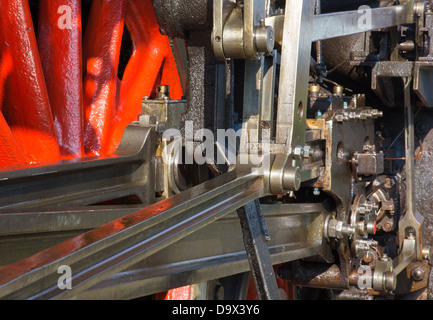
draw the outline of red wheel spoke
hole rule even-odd
[[[148,0],[129,0],[128,5],[126,20],[127,25],[134,43],[134,52],[126,68],[121,85],[120,95],[117,113],[111,125],[111,146],[109,150],[112,153],[120,142],[125,127],[133,121],[137,120],[138,115],[141,114],[142,100],[144,96],[150,96],[163,66],[167,65],[171,68],[164,73],[167,82],[163,84],[172,85],[174,94],[171,98],[178,99],[182,96],[181,92],[179,76],[175,67],[173,56],[169,45],[168,38],[160,33],[158,24],[155,15],[152,1]]]
[[[86,115],[85,138],[85,146],[86,152],[93,154],[98,154],[105,153],[107,138],[109,134],[111,118],[115,115],[117,102],[116,99],[118,66],[124,23],[124,19],[126,8],[126,0],[107,1],[93,0],[92,7],[84,38],[84,53],[87,72],[84,83],[84,103]]]
[[[152,0],[92,0],[89,16],[84,31],[81,20],[82,4],[82,0],[66,0],[62,1],[42,0],[38,1],[38,43],[36,38],[28,1],[23,0],[0,1],[0,107],[2,112],[1,137],[9,141],[3,141],[0,151],[11,155],[0,154],[0,167],[15,163],[12,159],[17,157],[16,163],[44,163],[66,158],[79,158],[89,155],[101,155],[111,153],[117,148],[126,126],[136,120],[141,111],[141,104],[144,96],[150,96],[157,86],[162,84],[171,86],[171,99],[182,98],[182,89],[168,38],[160,33],[153,6]],[[122,81],[118,79],[119,61],[125,22],[130,32],[134,50],[124,72]]]
[[[2,114],[0,112],[0,167],[20,165],[25,165],[26,161],[20,151],[19,147],[16,142],[10,130],[8,125],[5,120]]]
[[[66,156],[84,157],[83,129],[82,62],[82,49],[81,0],[67,0],[61,1],[41,0],[39,10],[39,23],[38,44],[53,116],[56,131],[62,154]]]
[[[59,158],[59,150],[55,134],[49,102],[35,36],[33,25],[28,2],[23,0],[0,1],[0,11],[2,15],[0,22],[0,51],[4,54],[10,54],[13,60],[13,67],[8,77],[5,81],[5,94],[2,108],[3,114],[11,129],[12,133],[19,145],[28,163],[33,163],[54,160]]]
[[[137,116],[141,114],[142,100],[144,96],[150,96],[162,64],[168,50],[166,40],[160,33],[157,23],[153,8],[152,1],[133,1],[129,0],[128,6],[126,24],[133,40],[134,50],[129,62],[125,70],[121,86],[118,110],[112,125],[112,146],[111,151],[116,148],[121,139],[124,128],[133,121],[137,120]]]
[[[161,84],[170,86],[170,97],[174,100],[178,100],[182,99],[183,95],[182,88],[177,68],[171,49],[167,57],[164,62],[162,69]]]

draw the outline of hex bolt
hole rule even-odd
[[[425,270],[419,267],[415,267],[411,272],[411,276],[414,281],[418,282],[423,280],[425,275]]]
[[[340,123],[342,123],[344,120],[345,119],[343,114],[336,114],[335,116],[335,120]]]
[[[311,147],[309,146],[305,146],[303,149],[303,156],[304,158],[308,158],[310,157]]]
[[[296,157],[302,157],[303,151],[303,147],[301,146],[296,146],[293,150],[293,155]]]
[[[346,236],[351,237],[355,234],[356,230],[354,226],[348,225],[348,224],[338,220],[331,219],[328,223],[327,228],[327,233],[329,237],[333,238],[342,239]]]

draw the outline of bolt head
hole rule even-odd
[[[303,157],[305,158],[309,158],[310,156],[311,147],[309,146],[305,146],[303,149]]]
[[[293,154],[294,156],[298,156],[298,157],[302,156],[303,152],[303,147],[299,146],[295,147],[293,150]]]
[[[340,123],[344,121],[345,119],[343,114],[336,114],[335,116],[335,120]]]
[[[425,273],[424,269],[420,268],[421,267],[417,267],[412,270],[411,275],[412,279],[417,282],[422,281],[424,279]]]

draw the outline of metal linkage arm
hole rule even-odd
[[[266,242],[267,234],[267,229],[261,206],[259,201],[256,200],[237,210],[241,223],[244,241],[259,299],[264,300],[278,300],[279,298],[277,285],[268,248]]]
[[[256,175],[238,176],[233,172],[216,178],[168,199],[150,206],[69,240],[21,261],[0,269],[0,298],[17,299],[66,299],[76,295],[105,279],[123,270],[209,224],[225,215],[262,196],[262,179]],[[63,265],[69,266],[72,271],[72,290],[61,290],[57,284],[59,275],[57,270]]]
[[[313,41],[321,40],[350,35],[383,28],[395,26],[403,24],[409,24],[415,22],[414,15],[414,1],[410,0],[403,4],[388,7],[376,8],[373,9],[367,6],[362,6],[356,11],[339,12],[326,14],[315,15],[313,26]]]
[[[405,170],[406,178],[406,211],[404,217],[399,222],[399,239],[400,247],[403,247],[404,240],[412,236],[416,239],[415,244],[415,254],[414,258],[418,260],[422,260],[422,226],[424,218],[419,213],[416,208],[415,187],[415,172],[414,159],[415,147],[414,143],[415,139],[414,119],[413,106],[411,100],[411,89],[412,78],[406,78],[405,81],[404,93],[405,117],[405,142],[406,164]]]

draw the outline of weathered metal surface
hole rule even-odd
[[[358,274],[354,271],[347,279],[342,273],[341,269],[336,264],[327,264],[312,262],[294,262],[286,265],[281,269],[281,276],[285,279],[292,281],[296,286],[302,286],[320,288],[330,288],[336,290],[340,290],[349,289],[349,285],[356,285],[358,281]]]
[[[62,205],[74,206],[95,204],[104,201],[135,195],[144,204],[153,202],[155,197],[154,188],[154,165],[153,161],[156,151],[156,136],[154,128],[141,125],[130,125],[125,132],[122,142],[117,150],[111,156],[66,160],[46,166],[31,166],[25,165],[18,167],[13,171],[4,168],[0,168],[0,208],[31,208],[50,207]]]

